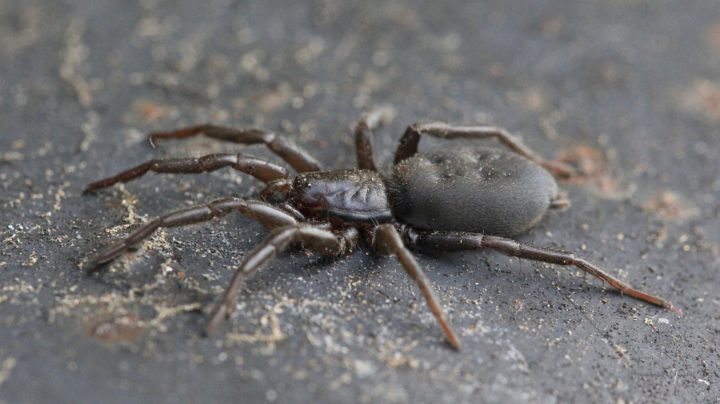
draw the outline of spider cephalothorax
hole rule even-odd
[[[377,172],[366,170],[346,170],[340,171],[302,173],[295,177],[290,195],[290,203],[308,217],[316,219],[327,219],[338,224],[363,223],[375,222],[380,223],[385,223],[392,220],[392,215],[384,183]]]
[[[284,167],[259,158],[238,154],[214,154],[201,157],[153,160],[88,185],[87,192],[136,178],[150,171],[164,173],[200,173],[230,167],[253,176],[267,185],[260,192],[261,200],[226,198],[171,213],[147,222],[123,240],[108,248],[94,260],[95,267],[112,260],[162,227],[175,227],[209,220],[234,212],[245,214],[271,229],[269,236],[247,255],[236,271],[220,302],[213,309],[206,332],[212,332],[230,315],[243,280],[261,268],[279,252],[294,244],[323,255],[336,256],[352,252],[362,234],[374,251],[395,255],[411,278],[415,281],[452,347],[457,349],[459,344],[423,271],[406,247],[452,251],[488,248],[513,256],[562,265],[572,265],[604,281],[624,294],[681,313],[668,301],[634,288],[590,263],[571,254],[522,244],[505,237],[522,233],[535,225],[549,209],[569,206],[552,176],[570,176],[573,170],[561,163],[543,160],[501,128],[483,126],[463,127],[434,122],[410,125],[400,140],[393,167],[385,173],[378,173],[372,154],[372,131],[390,115],[388,109],[378,109],[364,116],[355,127],[358,169],[327,171],[308,153],[279,135],[258,129],[236,129],[207,125],[151,134],[151,140],[188,137],[202,134],[209,137],[242,144],[263,144],[299,172],[292,177]],[[495,138],[515,153],[484,147],[458,147],[418,153],[417,148],[421,135],[450,139],[476,139]]]

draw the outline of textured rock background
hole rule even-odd
[[[720,14],[716,2],[620,1],[365,2],[355,5],[332,1],[233,2],[229,0],[181,1],[2,1],[0,12],[0,402],[188,402],[192,401],[439,402],[568,402],[715,401],[720,394],[718,268],[720,162]],[[262,227],[244,217],[229,217],[216,223],[161,232],[135,254],[125,255],[100,276],[87,276],[78,269],[87,256],[148,218],[173,209],[227,195],[251,196],[259,184],[228,170],[200,176],[151,176],[89,196],[79,194],[85,183],[154,157],[196,155],[243,148],[202,139],[149,146],[144,132],[204,121],[234,125],[256,125],[285,133],[314,152],[328,166],[351,167],[355,162],[349,126],[368,106],[394,105],[398,118],[377,135],[378,154],[387,162],[405,125],[423,119],[499,124],[520,135],[541,155],[573,161],[586,175],[563,185],[575,205],[568,212],[554,212],[521,240],[578,252],[629,281],[671,299],[686,312],[685,318],[620,296],[576,272],[485,252],[418,257],[430,276],[464,345],[461,354],[449,350],[417,291],[394,260],[373,257],[366,248],[332,263],[296,252],[284,256],[248,283],[235,316],[217,338],[200,338],[207,307],[226,284],[237,262],[266,234]],[[253,147],[248,153],[268,157],[266,151]]]

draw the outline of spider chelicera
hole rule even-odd
[[[386,173],[378,172],[373,156],[372,132],[393,115],[389,108],[380,108],[367,113],[354,127],[358,168],[346,170],[326,170],[308,153],[282,136],[260,129],[236,129],[212,125],[203,125],[150,134],[150,141],[171,138],[185,138],[198,135],[246,145],[263,144],[299,173],[292,176],[285,167],[266,160],[241,154],[212,154],[197,158],[155,159],[88,185],[86,193],[134,179],[151,171],[161,173],[203,173],[229,167],[250,175],[265,183],[258,200],[227,198],[177,211],[149,221],[95,258],[92,267],[109,262],[148,237],[159,228],[180,226],[207,221],[235,212],[251,217],[270,229],[270,234],[244,258],[220,300],[213,309],[205,332],[212,333],[231,313],[244,279],[256,272],[289,246],[299,244],[307,251],[329,256],[343,255],[353,250],[361,236],[376,253],[394,255],[417,285],[451,346],[458,350],[459,343],[426,276],[408,248],[454,251],[488,248],[512,256],[561,265],[572,265],[606,282],[621,293],[681,314],[681,310],[669,301],[634,288],[587,261],[572,254],[523,244],[509,238],[530,229],[551,209],[570,206],[560,192],[553,176],[564,177],[572,175],[573,169],[563,163],[543,160],[502,128],[487,126],[454,126],[436,122],[411,124],[400,139],[392,168]],[[451,147],[418,154],[418,145],[422,134],[444,139],[496,139],[512,151],[476,146]]]

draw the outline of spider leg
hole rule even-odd
[[[116,243],[99,254],[96,258],[91,261],[90,269],[96,268],[101,264],[109,262],[142,241],[148,238],[159,228],[177,227],[207,221],[224,216],[232,212],[239,212],[256,220],[269,228],[273,228],[281,226],[296,225],[297,221],[289,214],[263,202],[257,201],[247,201],[237,198],[228,198],[216,200],[206,204],[196,206],[170,213],[147,222],[124,239]]]
[[[607,283],[621,293],[651,304],[668,309],[682,316],[682,310],[673,305],[670,301],[637,289],[604,271],[600,268],[584,259],[578,258],[573,254],[522,244],[512,239],[475,233],[455,232],[421,231],[405,229],[405,237],[413,246],[448,251],[455,251],[484,248],[489,248],[507,255],[564,266],[573,266]]]
[[[126,182],[141,176],[151,171],[161,173],[199,173],[215,171],[225,167],[231,167],[236,170],[249,174],[266,183],[279,179],[287,178],[288,174],[287,170],[283,167],[268,161],[259,158],[237,154],[211,154],[197,158],[185,158],[157,159],[151,160],[126,170],[116,175],[93,182],[86,187],[84,192],[90,192],[107,187],[119,182]]]
[[[205,124],[196,126],[181,128],[166,132],[154,132],[148,135],[151,142],[161,139],[174,138],[186,138],[201,135],[225,141],[248,145],[263,144],[298,171],[303,172],[320,171],[322,167],[320,163],[306,151],[286,138],[271,132],[260,129],[252,128],[239,129]]]
[[[229,284],[218,303],[213,308],[205,333],[209,335],[216,331],[220,324],[231,315],[237,296],[241,289],[244,280],[251,276],[267,264],[279,253],[286,249],[293,243],[300,242],[308,250],[329,256],[341,255],[352,250],[357,243],[358,233],[356,229],[350,228],[338,233],[328,230],[309,225],[292,225],[276,228],[266,237],[264,241],[246,256],[235,272]]]
[[[459,349],[459,342],[452,329],[444,317],[443,311],[438,299],[433,290],[430,282],[427,278],[424,272],[411,253],[405,246],[400,236],[394,226],[390,224],[382,224],[377,227],[376,237],[374,238],[373,247],[377,250],[387,249],[395,255],[402,265],[407,273],[415,282],[423,295],[430,310],[438,322],[446,336],[447,341],[455,350]]]
[[[459,139],[480,139],[495,138],[514,152],[529,159],[540,165],[558,177],[570,177],[575,175],[575,170],[570,166],[561,162],[544,160],[515,137],[502,128],[490,126],[454,126],[439,122],[432,122],[428,123],[417,123],[409,126],[401,138],[395,156],[395,164],[416,154],[421,134],[450,140]]]
[[[370,111],[361,118],[354,127],[356,151],[357,156],[358,168],[377,171],[373,155],[373,138],[372,133],[382,125],[388,123],[394,117],[394,111],[388,107],[382,107]]]
[[[563,210],[571,207],[571,202],[566,193],[561,191],[560,193],[553,198],[550,202],[549,209],[558,209]]]

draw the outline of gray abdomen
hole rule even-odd
[[[394,216],[399,220],[420,229],[466,231],[503,236],[510,236],[521,233],[532,227],[542,218],[558,191],[557,184],[551,175],[535,163],[513,153],[497,149],[476,146],[445,150],[438,150],[420,154],[405,160],[395,166],[390,176],[385,179],[389,199]]]

